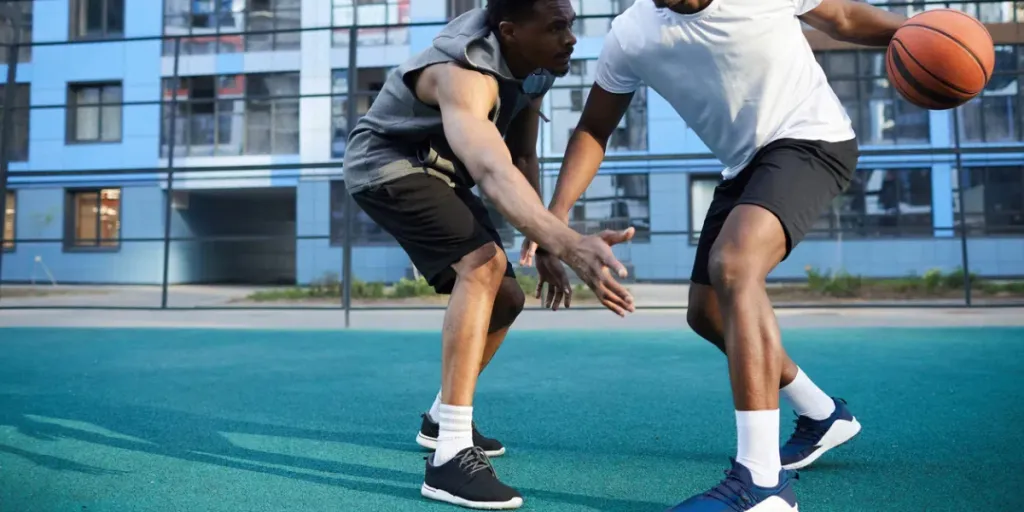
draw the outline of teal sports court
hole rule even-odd
[[[420,416],[435,395],[440,373],[439,333],[424,331],[403,332],[193,329],[0,328],[0,510],[16,512],[87,511],[405,511],[458,510],[419,497],[425,453],[414,442]],[[710,345],[685,331],[513,331],[477,388],[475,417],[483,433],[504,441],[509,453],[492,461],[500,476],[525,494],[524,511],[659,511],[719,481],[735,449],[734,424],[725,359]],[[801,510],[829,512],[1011,510],[1021,505],[1024,404],[1024,327],[986,328],[899,328],[783,329],[787,351],[824,390],[846,399],[865,428],[859,436],[801,472],[797,487]],[[782,436],[792,432],[792,413],[782,404]]]

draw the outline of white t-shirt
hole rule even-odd
[[[612,93],[631,93],[644,83],[668,101],[687,124],[726,166],[722,176],[729,180],[742,170],[759,148],[782,137],[837,142],[855,138],[848,115],[829,84],[806,39],[798,16],[816,7],[822,0],[713,0],[702,12],[686,15],[655,7],[652,0],[639,0],[614,19],[598,62],[596,85]]]

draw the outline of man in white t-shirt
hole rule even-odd
[[[639,0],[614,20],[598,62],[597,78],[568,147],[550,210],[563,220],[597,173],[609,137],[623,116],[637,88],[645,84],[667,100],[726,167],[701,230],[692,273],[687,319],[690,326],[728,355],[739,446],[727,478],[717,486],[676,506],[675,511],[788,511],[798,509],[791,485],[792,473],[857,434],[861,427],[842,400],[826,395],[787,357],[765,286],[765,277],[801,240],[827,205],[849,185],[857,164],[858,148],[850,119],[829,84],[804,35],[801,20],[838,40],[884,48],[906,18],[853,0]],[[549,284],[548,308],[568,299],[561,290],[571,290],[560,262],[527,242],[520,263],[530,264],[534,254],[541,279]],[[779,397],[781,393],[798,413],[796,430],[784,446],[779,446]]]

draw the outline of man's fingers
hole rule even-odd
[[[633,238],[635,234],[635,227],[630,227],[624,230],[604,230],[599,234],[600,238],[610,245],[613,245],[625,242]]]
[[[556,312],[559,308],[563,299],[564,291],[561,286],[553,287],[551,288],[555,289],[551,305],[551,309]]]
[[[573,293],[572,287],[568,283],[565,286],[565,295],[564,304],[566,308],[571,308],[571,301]]]
[[[620,278],[624,278],[628,277],[628,272],[625,266],[615,258],[615,257],[609,250],[606,254],[601,256],[601,263],[610,269]]]
[[[544,282],[541,278],[538,282],[538,283],[537,287],[535,291],[535,298],[540,299],[542,294],[542,290],[544,285]]]
[[[612,311],[621,317],[625,317],[626,311],[620,306],[614,302],[609,300],[602,300],[601,303],[608,309]]]
[[[552,283],[548,285],[548,290],[544,306],[546,309],[551,307],[556,295],[556,290],[557,286]]]

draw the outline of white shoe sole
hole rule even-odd
[[[468,508],[490,510],[496,510],[515,509],[520,508],[523,504],[523,499],[520,497],[516,497],[508,501],[502,502],[476,502],[457,497],[445,491],[433,488],[424,483],[421,487],[421,494],[426,498],[449,503]]]
[[[858,434],[862,427],[854,417],[852,421],[842,420],[837,420],[825,435],[824,435],[819,443],[819,448],[803,459],[799,461],[783,466],[784,469],[791,470],[797,470],[808,466],[818,459],[828,451],[845,443]]]
[[[788,502],[781,498],[774,496],[767,499],[755,506],[749,509],[748,512],[799,512],[798,505],[790,506]]]
[[[420,446],[429,450],[436,450],[437,444],[437,440],[432,438],[426,437],[421,433],[417,433],[416,441]],[[506,451],[505,447],[502,447],[497,450],[485,450],[486,455],[489,457],[496,457],[504,455]]]

